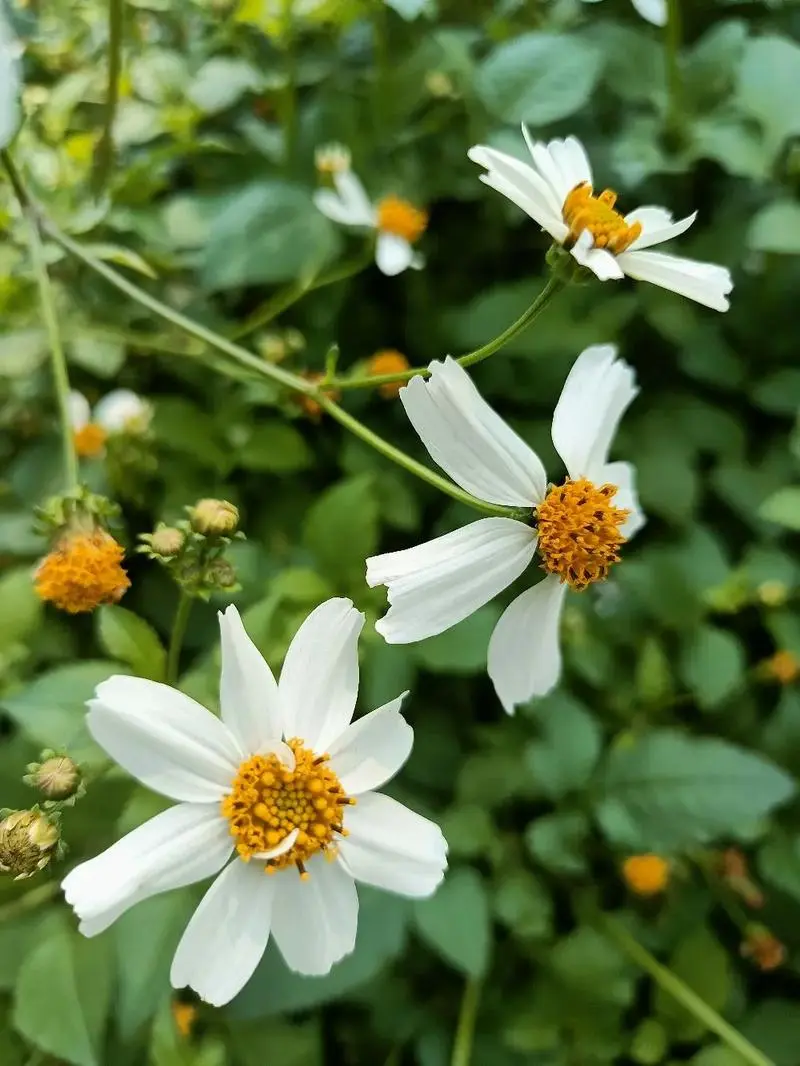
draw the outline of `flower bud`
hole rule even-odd
[[[12,812],[0,822],[0,872],[12,874],[15,880],[28,878],[46,866],[49,862],[60,838],[58,827],[45,815],[40,810],[29,810]]]
[[[194,529],[201,534],[215,536],[222,536],[234,533],[238,527],[239,519],[238,509],[231,502],[210,498],[206,498],[199,501],[190,511],[191,522]]]
[[[745,938],[741,946],[740,951],[743,957],[750,958],[758,968],[764,972],[768,972],[779,968],[786,960],[787,953],[785,945],[778,940],[767,928],[761,925],[751,924],[745,930]]]
[[[164,557],[170,557],[179,554],[185,544],[185,535],[180,529],[165,526],[156,530],[149,538],[150,546],[153,552]]]
[[[65,755],[56,755],[47,759],[35,768],[30,776],[29,780],[42,794],[47,800],[60,801],[69,799],[77,793],[81,785],[81,773],[79,768],[72,759]]]
[[[231,589],[235,587],[237,583],[237,576],[233,565],[224,559],[217,559],[211,563],[207,573],[208,580],[216,587],[220,589]]]

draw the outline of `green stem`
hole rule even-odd
[[[166,672],[166,682],[173,685],[178,681],[180,654],[192,605],[192,599],[185,591],[181,591],[171,631],[168,653]]]
[[[475,1026],[481,990],[481,984],[479,980],[474,978],[469,978],[465,985],[453,1047],[451,1062],[451,1066],[469,1066],[471,1060]]]
[[[24,208],[25,218],[31,255],[38,286],[42,313],[49,340],[55,390],[59,411],[65,483],[67,490],[79,485],[79,471],[69,404],[70,388],[66,360],[61,338],[50,279],[48,273],[37,220],[30,209]]]
[[[457,361],[463,366],[471,366],[489,357],[501,348],[535,321],[559,291],[565,287],[566,281],[552,273],[541,293],[520,317],[495,338],[477,349],[458,357]],[[397,373],[363,377],[337,378],[332,384],[339,389],[375,387],[389,383],[404,382],[417,375],[427,376],[429,372],[428,367],[418,367]]]
[[[16,920],[54,898],[60,890],[59,881],[49,881],[29,891],[24,895],[7,903],[0,908],[0,923]]]
[[[682,82],[679,62],[682,34],[682,23],[680,5],[680,0],[667,0],[667,22],[665,28],[664,43],[668,93],[667,128],[676,135],[682,129],[683,123],[682,92]]]
[[[96,154],[92,178],[93,191],[97,195],[102,191],[109,177],[114,157],[113,129],[116,116],[119,97],[119,86],[122,63],[123,9],[123,0],[109,0],[108,26],[109,32],[108,57],[108,79],[103,130]]]
[[[284,160],[287,171],[291,169],[294,160],[297,138],[298,117],[297,98],[296,61],[293,18],[293,0],[283,0],[282,9],[283,32],[286,66],[286,84],[283,96],[282,121],[284,136]]]
[[[619,921],[604,913],[597,918],[598,925],[618,947],[636,964],[651,975],[662,990],[671,996],[708,1029],[715,1033],[725,1044],[753,1066],[775,1066],[772,1062],[737,1030],[726,1021],[675,974],[656,960],[627,930]]]
[[[380,453],[419,478],[440,490],[454,499],[490,516],[510,517],[519,520],[527,520],[530,516],[530,510],[493,505],[480,500],[467,493],[454,484],[415,460],[402,451],[380,437],[324,394],[319,394],[315,398],[322,408],[333,418]]]

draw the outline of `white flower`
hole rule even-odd
[[[385,275],[394,276],[409,268],[420,269],[424,264],[422,257],[414,253],[412,246],[422,235],[427,225],[427,214],[399,197],[387,196],[375,204],[370,201],[360,180],[350,169],[332,173],[335,190],[319,189],[314,194],[314,202],[320,211],[335,222],[348,226],[377,230],[377,236],[375,253],[377,266]]]
[[[347,147],[337,142],[330,142],[316,148],[314,157],[316,170],[321,174],[331,174],[349,171],[351,164],[351,153]]]
[[[81,457],[92,457],[102,454],[106,440],[110,435],[127,433],[133,435],[141,434],[147,429],[153,412],[148,402],[132,391],[125,389],[117,389],[107,394],[92,408],[84,395],[74,390],[69,393],[69,408],[76,449]]]
[[[592,171],[583,146],[575,137],[534,143],[524,123],[522,129],[532,160],[532,165],[484,145],[470,148],[468,158],[486,169],[480,180],[507,197],[530,216],[559,243],[570,249],[575,259],[603,281],[627,276],[654,283],[718,311],[728,310],[732,282],[729,270],[720,266],[647,250],[685,232],[695,220],[696,213],[676,222],[663,207],[641,206],[623,217],[615,208],[616,194],[608,189],[594,196]]]
[[[15,133],[20,120],[19,101],[21,86],[21,70],[19,58],[21,49],[0,7],[0,149],[5,148]]]
[[[367,584],[387,586],[390,609],[376,627],[389,643],[410,643],[441,633],[474,612],[524,573],[537,550],[547,577],[515,599],[500,618],[489,644],[488,671],[506,712],[534,695],[544,695],[557,683],[560,673],[559,624],[564,595],[569,586],[579,590],[606,577],[621,544],[643,525],[630,464],[608,461],[608,452],[620,418],[637,393],[632,367],[616,359],[614,345],[588,347],[577,359],[566,380],[552,420],[552,440],[569,473],[565,483],[551,488],[539,458],[484,400],[463,368],[451,358],[430,364],[431,378],[414,377],[400,393],[404,409],[433,460],[462,488],[485,502],[526,509],[530,520],[490,516],[416,547],[368,559]]]
[[[441,882],[446,864],[446,844],[439,827],[376,790],[398,772],[412,748],[413,732],[399,712],[403,695],[351,724],[358,688],[358,639],[365,617],[341,597],[321,604],[302,624],[287,653],[279,683],[249,637],[234,606],[220,616],[222,648],[221,720],[177,690],[145,679],[117,675],[102,683],[89,705],[88,726],[95,740],[125,769],[146,786],[179,802],[69,873],[62,886],[86,936],[98,935],[139,900],[218,874],[191,919],[176,952],[171,971],[173,987],[191,986],[207,1001],[218,1006],[232,999],[250,978],[272,935],[289,968],[301,973],[321,975],[354,949],[358,911],[357,880],[415,898],[430,896]]]

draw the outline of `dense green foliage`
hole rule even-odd
[[[623,0],[457,3],[452,0],[132,0],[124,5],[123,67],[108,181],[103,173],[108,3],[28,2],[13,14],[25,51],[24,124],[12,148],[18,170],[50,218],[96,256],[172,307],[291,370],[321,372],[333,341],[345,374],[380,349],[399,349],[416,365],[490,341],[530,304],[545,283],[547,238],[509,202],[481,185],[465,151],[479,141],[521,154],[520,120],[538,137],[579,135],[602,183],[616,189],[625,208],[651,202],[700,219],[680,240],[682,254],[730,266],[737,286],[724,316],[646,284],[598,282],[564,291],[530,329],[472,371],[482,392],[556,471],[548,421],[569,365],[585,345],[614,340],[637,373],[642,391],[622,425],[616,451],[636,463],[647,525],[606,584],[570,598],[564,622],[565,678],[552,695],[505,717],[485,673],[486,642],[503,604],[492,603],[446,634],[416,645],[388,647],[372,628],[386,597],[364,585],[364,558],[456,527],[474,515],[390,462],[326,417],[311,419],[291,394],[144,309],[52,241],[46,247],[73,384],[93,401],[123,385],[154,405],[151,433],[81,465],[87,483],[121,503],[132,587],[120,605],[75,618],[41,606],[30,576],[47,543],[32,529],[33,509],[63,486],[57,414],[44,327],[23,224],[9,182],[0,183],[0,485],[0,804],[14,809],[35,801],[21,774],[43,747],[65,747],[88,771],[88,794],[63,816],[68,858],[29,881],[0,880],[0,1062],[126,1066],[446,1066],[465,989],[481,988],[471,1061],[478,1066],[585,1066],[616,1061],[741,1066],[743,1059],[633,964],[597,917],[605,910],[779,1066],[795,1066],[800,1044],[800,829],[792,775],[800,771],[800,691],[761,665],[778,649],[800,657],[798,439],[792,435],[800,394],[795,313],[800,275],[800,47],[800,6],[685,0],[678,66],[669,68],[663,34]],[[233,596],[255,641],[276,669],[300,620],[328,595],[350,595],[370,619],[362,643],[363,708],[376,706],[408,687],[415,752],[388,791],[443,824],[452,866],[438,895],[419,904],[364,890],[357,951],[321,980],[290,975],[272,945],[248,988],[224,1011],[200,1007],[191,1039],[179,1037],[170,1014],[169,963],[199,887],[153,898],[96,940],[84,941],[50,883],[162,806],[118,770],[91,781],[104,759],[83,728],[83,705],[99,681],[120,669],[162,680],[177,596],[167,573],[134,549],[138,536],[209,495],[237,504],[246,538],[230,548],[240,587]],[[371,194],[395,193],[430,211],[423,270],[387,279],[370,262],[361,238],[333,225],[312,206],[316,147],[342,141]],[[179,687],[215,708],[219,666],[216,610],[231,599],[218,593],[192,610]],[[397,399],[355,389],[341,403],[384,437],[428,463]],[[657,898],[636,898],[620,873],[625,857],[649,851],[671,861],[670,885]],[[740,950],[758,922],[787,947],[783,965],[766,973]],[[741,848],[766,902],[760,910],[719,863],[721,848]],[[288,307],[267,324],[273,296]]]

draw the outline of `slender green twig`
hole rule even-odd
[[[48,902],[58,894],[60,886],[58,881],[48,881],[30,890],[24,895],[8,902],[0,908],[0,924],[9,921],[16,920],[33,910]]]
[[[122,62],[122,42],[124,17],[123,0],[108,0],[108,74],[103,131],[97,147],[92,177],[92,186],[95,194],[101,193],[110,175],[114,157],[113,127],[115,122],[119,97],[119,85]]]
[[[282,120],[284,139],[284,162],[287,170],[291,170],[294,161],[298,122],[297,89],[297,61],[295,49],[295,34],[293,14],[293,0],[282,0],[282,41],[285,53],[286,83],[283,95]]]
[[[465,984],[454,1042],[451,1060],[451,1066],[469,1066],[471,1060],[475,1026],[481,990],[480,980],[470,977]]]
[[[192,599],[185,591],[181,591],[171,631],[168,653],[166,672],[166,683],[175,684],[178,679],[179,673],[180,655],[192,605]]]
[[[27,207],[24,211],[30,251],[38,286],[43,318],[48,335],[56,396],[59,412],[65,484],[69,490],[79,484],[79,471],[69,404],[70,387],[65,354],[61,338],[53,293],[42,246],[37,219]]]
[[[458,362],[463,366],[470,366],[480,362],[496,352],[535,321],[566,283],[558,275],[552,274],[541,293],[519,318],[496,337],[477,349],[458,357]],[[337,378],[331,383],[338,389],[377,387],[383,384],[402,382],[418,375],[428,376],[429,372],[428,367],[419,367],[396,373],[371,376]]]
[[[667,126],[671,133],[678,134],[683,127],[683,95],[680,65],[680,52],[682,36],[682,23],[680,5],[680,0],[667,0],[667,20],[664,33],[664,45],[668,93]]]
[[[656,960],[627,930],[619,921],[606,913],[595,918],[599,928],[636,964],[652,976],[661,989],[678,1002],[691,1014],[752,1066],[775,1066],[770,1060],[722,1017],[675,974]]]

